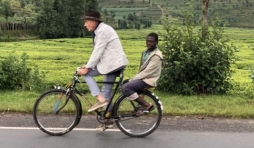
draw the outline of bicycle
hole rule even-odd
[[[83,98],[88,105],[92,107],[92,103],[88,99],[84,97],[85,94],[80,92],[76,87],[77,84],[84,83],[79,80],[79,76],[77,72],[79,68],[77,68],[75,72],[71,81],[64,87],[58,86],[54,88],[44,92],[39,96],[35,102],[33,109],[33,117],[36,124],[40,130],[50,135],[55,136],[60,136],[66,134],[71,131],[78,125],[81,119],[82,115],[82,108],[80,98]],[[125,134],[132,137],[143,137],[148,135],[154,132],[160,124],[162,116],[162,111],[163,107],[161,102],[156,95],[147,89],[138,92],[139,95],[148,102],[153,104],[154,108],[152,111],[148,112],[143,115],[137,115],[136,113],[140,107],[135,101],[131,101],[126,98],[123,94],[119,95],[115,101],[113,102],[115,96],[122,84],[124,75],[123,70],[117,71],[117,76],[120,80],[113,82],[96,82],[99,83],[103,83],[114,84],[115,88],[114,87],[111,100],[108,104],[113,103],[113,107],[111,114],[109,116],[108,108],[109,110],[109,105],[105,108],[95,110],[97,117],[98,122],[103,124],[108,119],[114,120],[117,127]],[[108,128],[104,126],[103,130],[104,131]]]

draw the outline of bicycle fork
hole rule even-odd
[[[55,103],[53,110],[53,113],[56,114],[63,108],[65,107],[65,106],[68,102],[70,97],[70,93],[67,93],[70,91],[67,91],[66,94],[66,98],[65,102],[63,106],[59,108],[59,106],[61,102],[64,95],[64,93],[62,92],[60,93],[58,98],[56,102]]]

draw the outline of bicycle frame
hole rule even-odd
[[[78,94],[80,96],[86,101],[89,106],[92,106],[92,104],[88,99],[84,97],[84,93],[81,93],[76,87],[77,84],[80,83],[87,83],[85,82],[81,82],[79,78],[80,77],[77,73],[79,68],[78,67],[76,71],[73,75],[73,77],[72,81],[65,86],[66,92],[66,94],[70,93],[70,97],[74,91],[74,94]],[[113,93],[112,95],[109,104],[111,104],[112,103],[115,96],[119,87],[121,86],[123,79],[124,75],[123,73],[124,69],[116,72],[118,74],[120,74],[116,76],[119,77],[119,80],[114,82],[111,82],[97,81],[97,83],[102,84],[112,84],[116,87],[113,89]],[[101,114],[101,112],[97,110],[94,111],[98,114],[97,115],[101,116],[106,119],[109,118],[117,119],[119,117],[114,116],[108,117],[106,117],[107,111],[108,113],[109,107],[111,105],[108,105],[105,110],[103,114]],[[79,99],[76,101],[79,101],[79,104],[81,104]],[[61,89],[63,89],[62,87]],[[113,107],[114,109],[114,106]]]

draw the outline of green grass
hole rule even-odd
[[[254,100],[243,96],[228,95],[208,96],[188,96],[174,95],[166,93],[155,91],[155,93],[159,98],[163,104],[163,115],[184,116],[191,116],[195,115],[200,116],[226,117],[241,118],[254,118]],[[5,91],[1,93],[1,103],[0,108],[1,112],[32,112],[34,103],[39,94],[34,92],[14,91]],[[84,100],[85,99],[80,99],[82,104],[83,111],[85,114],[89,107]],[[89,95],[85,96],[92,102],[96,100]]]
[[[249,29],[229,28],[225,28],[225,34],[228,35],[231,40],[229,44],[233,43],[239,49],[235,53],[237,59],[232,67],[235,72],[232,78],[236,83],[239,83],[234,90],[225,95],[215,95],[187,96],[175,95],[168,93],[156,91],[155,92],[162,102],[164,107],[163,114],[178,115],[182,116],[189,115],[214,116],[227,117],[237,117],[250,118],[254,117],[254,109],[253,105],[254,101],[253,96],[253,84],[250,78],[250,68],[254,69],[253,65],[254,63],[253,54],[254,56],[254,50],[248,47],[254,42],[253,30]],[[5,59],[10,53],[19,56],[24,52],[28,53],[29,59],[28,63],[31,67],[35,64],[39,66],[39,71],[44,72],[48,83],[56,85],[62,85],[69,82],[76,67],[80,66],[86,63],[92,51],[92,38],[79,38],[71,39],[42,40],[31,40],[19,42],[0,42],[0,51],[1,49],[0,59]],[[126,54],[130,62],[125,71],[125,78],[130,78],[137,73],[141,51],[145,49],[145,38],[148,33],[152,32],[163,32],[162,26],[158,25],[153,25],[153,27],[149,29],[135,30],[119,30],[117,31],[120,37]],[[13,111],[20,112],[31,112],[36,98],[40,95],[40,93],[19,91],[4,91],[0,90],[0,101],[1,99],[0,110],[3,112]],[[83,108],[85,112],[89,108],[82,99]],[[92,102],[96,100],[90,96],[92,95],[86,95]]]
[[[245,118],[249,118],[254,117],[254,100],[252,99],[246,99],[248,98],[243,96],[229,95],[213,95],[205,96],[207,95],[195,96],[187,96],[173,95],[169,95],[165,93],[160,92],[158,95],[162,100],[163,103],[165,107],[164,112],[164,114],[168,114],[176,116],[186,116],[195,115],[204,116],[225,117],[232,117],[236,118],[240,117]]]
[[[1,95],[0,97],[1,103],[0,108],[1,112],[31,112],[36,98],[38,97],[38,93],[27,91],[28,92],[20,91],[0,91]]]

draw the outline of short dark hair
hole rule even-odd
[[[153,32],[151,33],[149,33],[148,36],[150,36],[154,37],[155,41],[158,41],[158,34]]]

